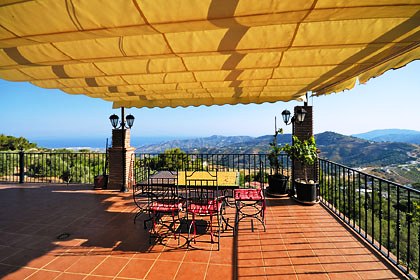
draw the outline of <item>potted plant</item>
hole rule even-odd
[[[293,144],[291,145],[287,144],[283,147],[283,151],[292,159],[299,162],[303,169],[304,178],[297,178],[294,183],[296,190],[296,197],[299,201],[306,202],[316,202],[317,198],[317,193],[318,183],[313,180],[308,180],[307,167],[313,166],[317,158],[317,150],[315,140],[313,136],[306,140],[302,141],[294,135],[293,138]]]
[[[270,142],[271,150],[268,156],[271,168],[274,170],[274,174],[268,176],[269,186],[267,190],[269,194],[287,194],[287,184],[289,177],[282,174],[280,171],[282,164],[279,159],[282,148],[277,143],[277,135],[283,133],[283,130],[281,128],[278,130],[276,129],[273,137],[273,141]]]

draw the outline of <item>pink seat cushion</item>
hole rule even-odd
[[[215,212],[220,210],[222,205],[221,201],[217,200],[212,200],[205,204],[200,204],[192,203],[188,205],[188,211],[195,214],[208,214],[206,215],[214,214]]]
[[[260,189],[235,189],[234,192],[234,198],[235,200],[250,201],[256,201],[261,200],[263,199],[262,190]]]
[[[181,210],[182,206],[182,203],[169,203],[153,202],[149,207],[151,211],[169,212]]]

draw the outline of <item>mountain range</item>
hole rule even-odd
[[[394,164],[404,164],[409,162],[418,160],[420,157],[420,145],[408,143],[390,142],[378,142],[364,139],[352,136],[347,136],[332,132],[326,132],[315,135],[317,146],[321,152],[320,157],[352,167],[365,166],[384,166]],[[190,153],[267,153],[271,150],[269,144],[273,138],[272,134],[258,137],[242,136],[219,136],[215,135],[210,137],[182,140],[176,140],[164,142],[156,145],[150,145],[139,147],[137,151],[144,153],[158,153],[173,148],[179,148],[184,151]],[[284,134],[278,136],[277,140],[280,145],[291,142],[291,134]]]
[[[400,129],[386,129],[382,130],[376,130],[364,133],[352,135],[352,136],[368,140],[379,142],[402,142],[407,143],[420,144],[420,131]]]

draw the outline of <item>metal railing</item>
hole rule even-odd
[[[0,152],[0,182],[7,182],[22,183],[26,182],[31,183],[74,183],[93,184],[95,176],[106,172],[106,153],[91,153],[69,152],[22,152]]]
[[[240,186],[254,186],[260,182],[267,182],[267,176],[274,172],[270,167],[267,154],[146,154],[142,153],[135,155],[135,181],[140,182],[144,180],[146,175],[145,168],[147,165],[153,170],[157,170],[165,168],[176,170],[215,170],[216,168],[220,171],[237,171],[239,174],[239,182]],[[291,164],[286,154],[282,154],[279,159],[282,165],[279,171],[289,177],[291,170]]]
[[[420,275],[419,265],[420,253],[420,191],[373,176],[327,160],[319,159],[320,202],[333,212],[357,233],[410,278],[417,278],[415,274]]]

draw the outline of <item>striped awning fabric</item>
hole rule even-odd
[[[258,103],[304,99],[307,92],[320,95],[352,88],[358,80],[362,83],[393,68],[399,68],[420,57],[420,0],[271,0],[111,0],[2,0],[0,4],[0,78],[11,81],[26,81],[43,88],[56,88],[70,94],[81,94],[113,102],[113,107],[167,107]]]

